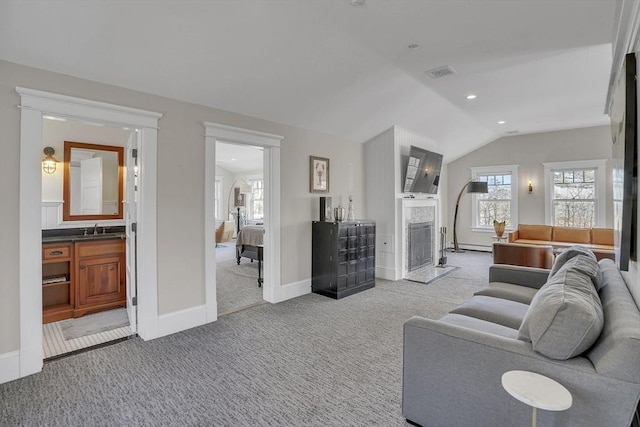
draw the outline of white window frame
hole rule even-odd
[[[265,197],[264,190],[265,190],[264,185],[264,180],[263,175],[259,174],[246,175],[245,178],[250,187],[253,189],[251,182],[257,180],[261,180],[263,184],[263,209],[264,207],[264,195]],[[251,191],[251,196],[247,206],[248,218],[255,221],[254,215],[253,208],[253,194]],[[262,221],[265,219],[263,218],[256,221]]]
[[[597,159],[595,160],[572,161],[560,162],[549,162],[543,163],[544,169],[545,193],[545,224],[551,225],[553,214],[552,210],[553,202],[553,182],[552,175],[553,171],[568,170],[595,169],[595,184],[596,204],[595,211],[596,215],[595,222],[595,227],[606,227],[606,159]]]
[[[215,199],[214,214],[216,220],[223,220],[225,219],[222,214],[224,200],[222,198],[224,179],[223,175],[219,175],[215,177],[215,187],[214,185]]]
[[[481,175],[485,175],[494,174],[498,175],[503,174],[511,174],[511,207],[510,211],[511,223],[506,229],[507,232],[514,231],[518,228],[518,198],[520,187],[519,188],[518,164],[512,165],[485,166],[481,167],[471,167],[471,176],[474,181]],[[472,192],[472,231],[479,232],[495,233],[493,226],[481,226],[478,224],[477,211],[477,206],[478,196]]]

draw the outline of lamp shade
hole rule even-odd
[[[488,193],[488,183],[486,182],[476,181],[472,181],[468,183],[467,189],[467,193]]]

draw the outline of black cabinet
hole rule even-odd
[[[314,221],[312,227],[312,292],[338,299],[375,286],[375,222],[366,220],[361,220],[352,222],[328,222]]]

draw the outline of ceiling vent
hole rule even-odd
[[[434,79],[440,78],[455,74],[456,72],[451,66],[447,65],[448,66],[444,66],[432,69],[425,72],[427,75]]]

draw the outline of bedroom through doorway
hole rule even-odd
[[[215,205],[216,273],[218,316],[228,314],[264,303],[262,282],[264,275],[263,264],[265,189],[263,147],[217,141],[215,152]]]

